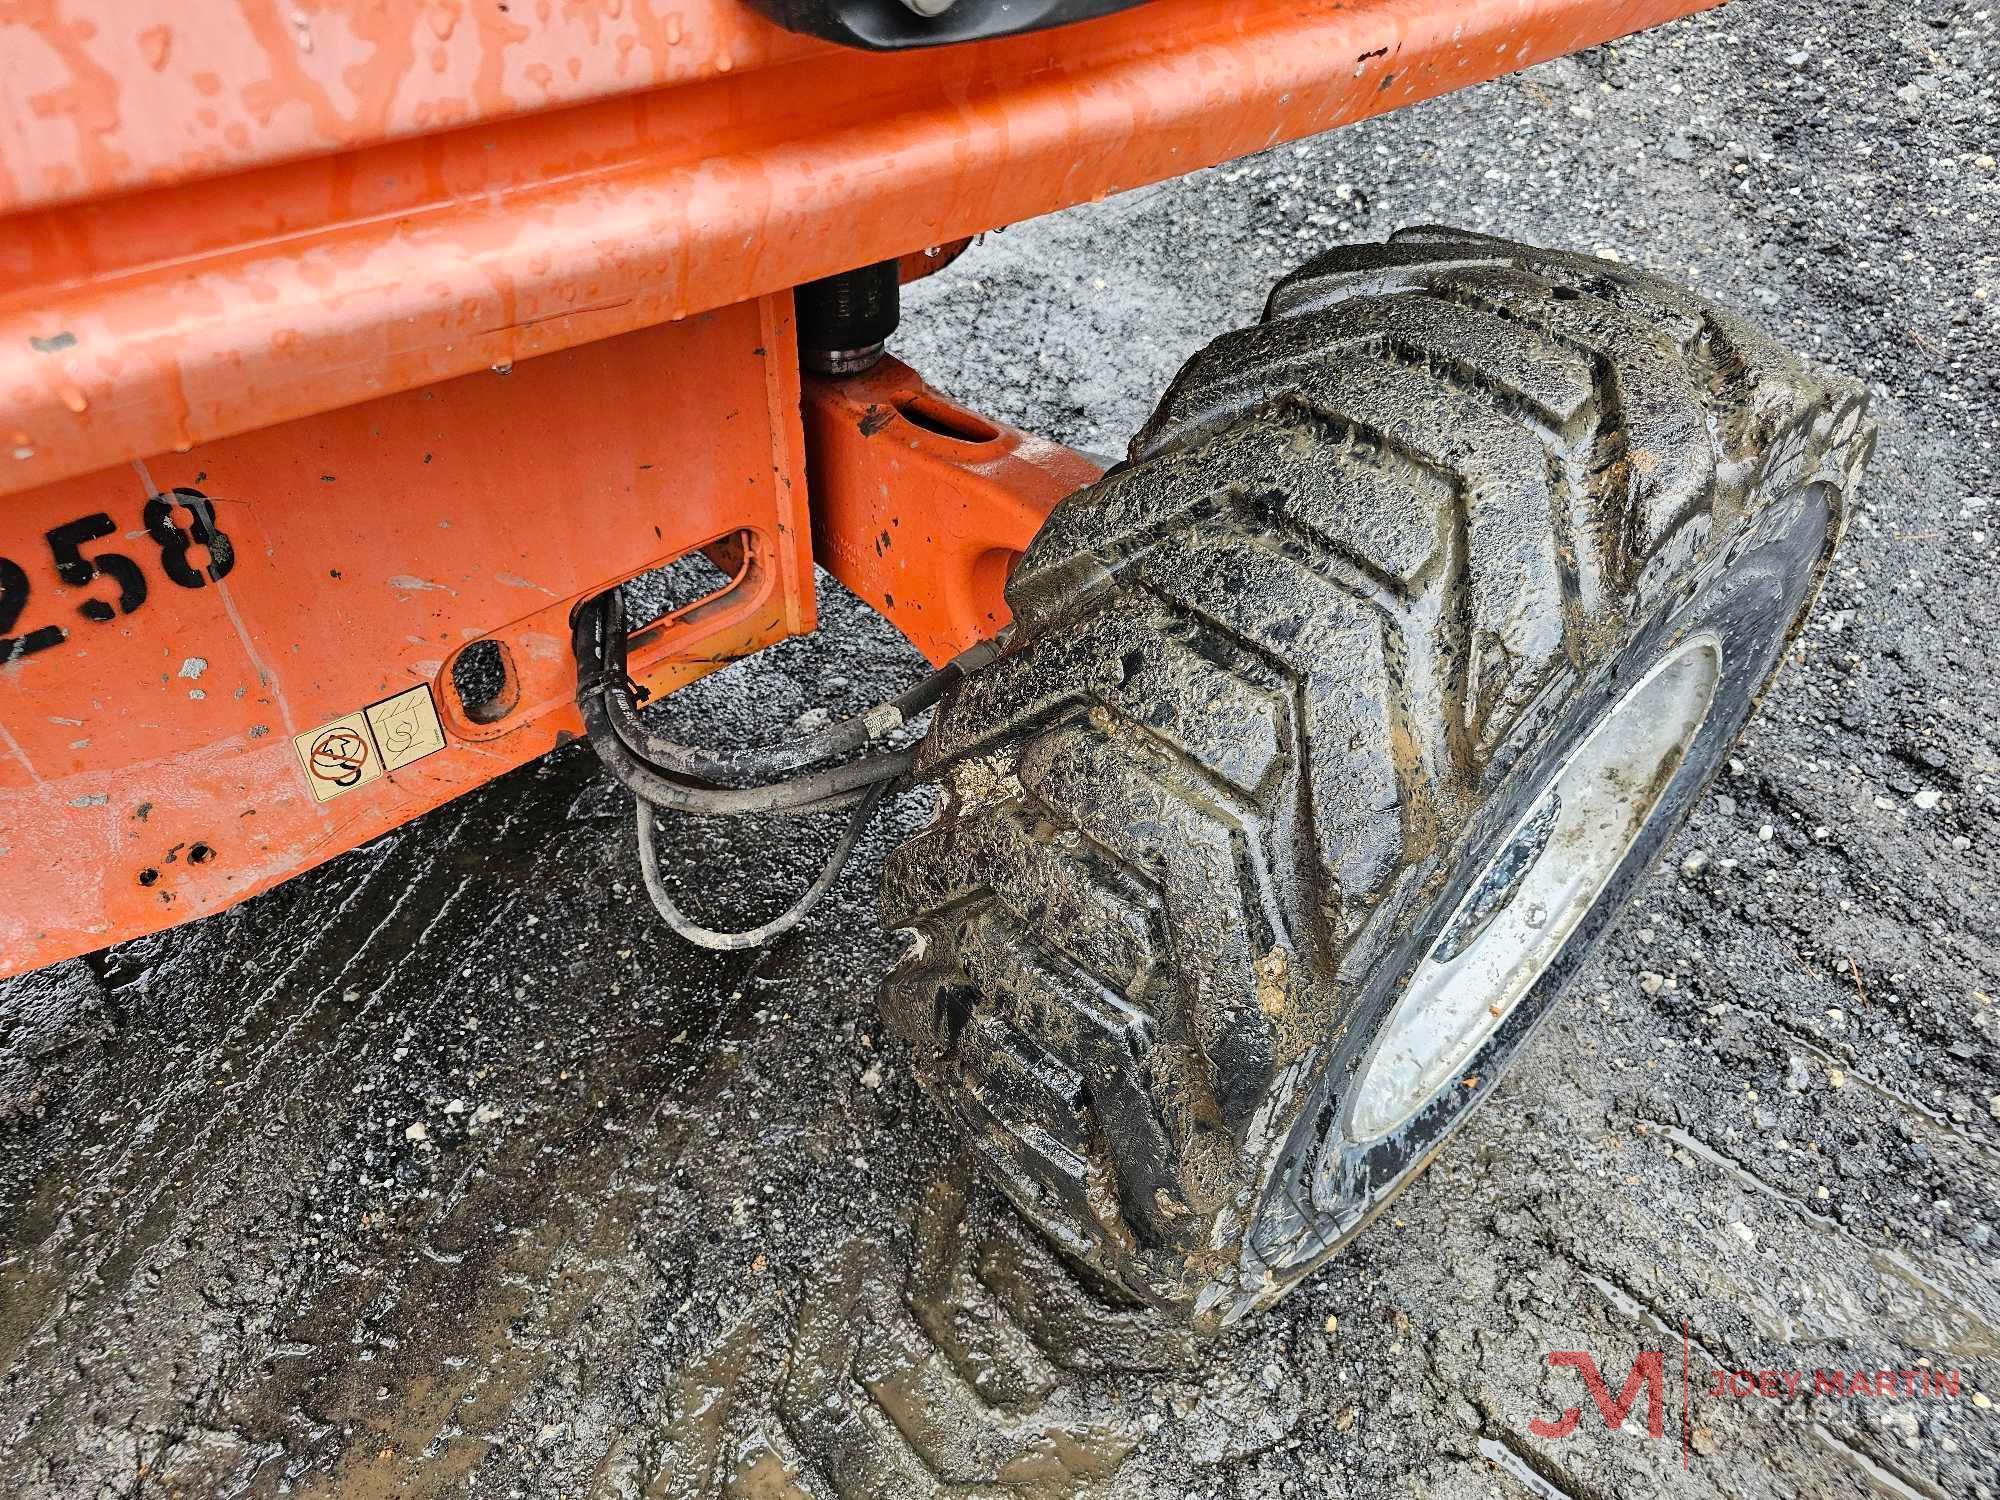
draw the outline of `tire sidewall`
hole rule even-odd
[[[1285,1247],[1248,1238],[1262,1275],[1282,1278],[1256,1301],[1266,1304],[1344,1242],[1423,1166],[1486,1098],[1549,1016],[1568,983],[1587,962],[1720,769],[1818,592],[1840,530],[1840,497],[1831,483],[1798,483],[1752,516],[1656,601],[1619,647],[1569,695],[1567,703],[1524,731],[1533,742],[1495,753],[1508,769],[1453,842],[1413,869],[1401,884],[1402,900],[1372,914],[1368,930],[1342,961],[1343,973],[1359,977],[1358,996],[1263,1196],[1265,1223],[1288,1225],[1297,1263],[1283,1266]],[[1458,1072],[1462,1075],[1387,1134],[1356,1143],[1345,1132],[1356,1080],[1404,989],[1494,855],[1603,717],[1669,652],[1708,632],[1722,647],[1721,676],[1705,718],[1654,810],[1591,908],[1552,960]]]

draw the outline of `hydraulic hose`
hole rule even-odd
[[[729,951],[759,946],[795,927],[827,895],[885,795],[915,768],[915,751],[874,752],[822,769],[797,773],[868,748],[940,700],[953,684],[998,653],[993,643],[981,643],[895,698],[867,712],[780,745],[721,751],[686,745],[648,729],[640,719],[629,679],[623,601],[614,589],[583,604],[573,619],[573,647],[578,665],[576,700],[591,745],[607,770],[634,795],[641,871],[648,894],[662,918],[679,936],[706,949]],[[847,826],[817,879],[789,909],[773,920],[741,932],[722,932],[696,923],[676,906],[661,880],[656,842],[657,813],[664,809],[697,816],[796,815],[851,811]],[[774,776],[782,778],[736,786],[741,778]]]
[[[734,951],[758,946],[787,932],[807,916],[831,889],[888,787],[886,782],[878,782],[861,793],[843,835],[816,880],[785,913],[757,927],[737,932],[718,931],[695,923],[674,904],[660,877],[656,845],[655,808],[643,798],[635,800],[640,866],[647,892],[660,916],[679,936],[699,946],[717,951]]]
[[[661,765],[630,744],[617,730],[614,703],[621,704],[636,723],[625,675],[625,648],[621,614],[608,594],[578,609],[572,637],[579,665],[577,701],[588,738],[605,767],[636,796],[661,808],[704,816],[821,812],[850,807],[867,786],[907,775],[915,763],[913,751],[874,756],[829,769],[768,784],[745,787],[720,786],[682,765]]]
[[[867,748],[934,705],[961,678],[999,654],[994,642],[981,642],[896,697],[863,713],[779,745],[717,750],[684,744],[648,728],[640,719],[626,678],[626,640],[622,600],[615,589],[586,604],[578,612],[579,702],[591,673],[585,650],[594,658],[611,726],[636,756],[670,775],[702,784],[723,785],[748,779],[765,779],[784,775]]]

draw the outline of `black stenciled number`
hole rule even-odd
[[[60,577],[65,583],[77,588],[88,584],[101,573],[119,584],[118,613],[130,614],[146,601],[148,591],[145,577],[137,564],[122,554],[106,552],[87,558],[79,551],[82,544],[115,534],[116,528],[110,516],[100,511],[60,525],[45,533]],[[115,617],[112,606],[101,599],[87,599],[78,608],[85,617],[98,622],[109,622]]]
[[[149,497],[142,514],[146,530],[160,548],[162,567],[172,581],[184,588],[201,588],[226,576],[234,565],[233,543],[217,524],[210,498],[197,490],[181,487]],[[136,611],[149,597],[145,573],[130,557],[110,551],[85,556],[84,545],[114,535],[117,528],[109,515],[99,511],[64,523],[45,533],[59,578],[70,587],[84,587],[102,575],[119,585],[116,607],[103,599],[85,599],[77,608],[86,618],[102,623]],[[4,633],[13,630],[28,602],[30,586],[27,574],[17,562],[0,556],[0,666],[61,644],[69,635],[62,625],[44,625],[17,637]],[[204,550],[206,561],[199,564],[188,555],[195,546]],[[185,527],[176,520],[176,507],[187,510],[190,519]]]
[[[153,495],[144,509],[144,525],[161,549],[161,563],[169,578],[181,587],[200,588],[227,575],[233,566],[234,554],[231,538],[217,526],[209,497],[194,489],[178,487],[171,491]],[[199,569],[187,557],[190,546],[200,546],[207,551],[207,564]],[[184,529],[173,519],[176,505],[185,508],[192,516],[191,525]]]
[[[0,667],[25,656],[60,644],[68,634],[60,625],[48,625],[33,629],[20,638],[4,634],[15,626],[28,600],[29,584],[24,570],[11,559],[0,557]]]

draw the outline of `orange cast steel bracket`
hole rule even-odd
[[[839,580],[882,613],[935,665],[1005,627],[1010,617],[1002,595],[1008,572],[1057,501],[1100,476],[1100,466],[1075,450],[977,415],[927,386],[916,372],[890,356],[865,374],[837,379],[809,376],[803,381],[806,445],[816,558]]]

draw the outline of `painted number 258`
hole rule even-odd
[[[211,500],[196,489],[178,488],[148,498],[142,516],[145,530],[159,549],[159,565],[171,582],[185,588],[200,588],[227,575],[234,565],[231,538],[217,526]],[[138,610],[148,599],[147,576],[136,561],[120,552],[84,549],[118,531],[110,515],[98,511],[66,522],[45,533],[56,575],[66,586],[83,587],[101,576],[117,586],[116,604],[100,598],[88,598],[77,606],[78,613],[92,622],[105,623]],[[17,561],[0,555],[0,666],[61,644],[69,635],[63,624],[45,624],[11,636],[31,594],[28,574]],[[195,546],[205,550],[206,561],[198,565],[189,553]],[[186,524],[177,518],[177,511],[187,513]]]

